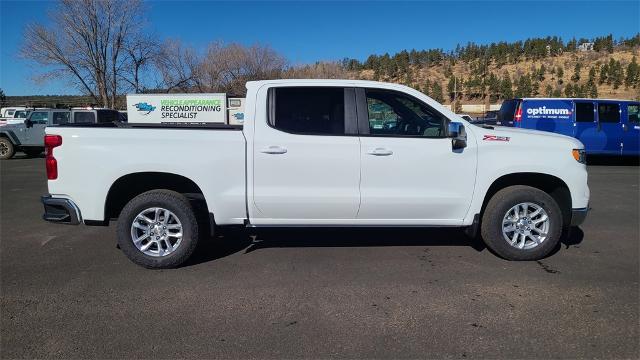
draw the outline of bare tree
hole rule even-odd
[[[126,53],[126,58],[122,65],[119,75],[123,81],[129,84],[131,90],[136,93],[142,92],[145,86],[143,79],[144,73],[150,69],[154,61],[159,55],[159,46],[156,40],[150,36],[141,35],[133,38],[124,45],[124,49]]]
[[[154,64],[160,75],[163,83],[159,85],[169,92],[177,90],[185,92],[196,91],[201,91],[201,79],[199,75],[201,60],[193,48],[184,46],[179,40],[166,40],[162,45],[160,50],[155,59]]]
[[[320,79],[343,79],[352,78],[354,74],[350,74],[344,67],[343,65],[337,62],[318,62],[311,65],[305,65],[290,67],[284,72],[283,77],[288,78],[296,78],[301,79],[305,78]]]
[[[128,53],[125,49],[126,45],[140,33],[140,14],[144,13],[140,0],[61,0],[56,7],[49,15],[52,23],[50,27],[35,23],[29,24],[26,29],[25,42],[21,50],[22,56],[46,67],[48,71],[40,75],[44,78],[63,76],[68,79],[83,92],[91,96],[105,107],[115,107],[116,97],[121,89],[119,80],[123,78],[122,71],[126,66]]]

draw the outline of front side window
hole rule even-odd
[[[366,93],[370,134],[381,136],[403,136],[426,137],[441,137],[445,136],[446,118],[437,112],[416,99],[403,94],[391,91],[367,89]]]
[[[269,122],[272,127],[285,132],[300,134],[317,135],[345,135],[345,119],[344,88],[299,87],[293,88],[271,88],[272,93],[271,100]]]
[[[22,119],[26,118],[29,112],[25,110],[23,111],[16,111],[14,114],[14,118],[22,118]]]
[[[73,120],[74,118],[74,123],[95,123],[95,115],[93,112],[87,111],[89,112],[75,112],[74,115]]]
[[[30,120],[35,124],[47,124],[48,122],[48,112],[33,112],[31,115]]]
[[[599,122],[604,123],[620,123],[620,109],[619,104],[611,103],[598,103],[598,108]]]
[[[69,122],[69,118],[70,116],[69,112],[54,112],[53,114],[52,123],[56,125],[63,124],[65,124]]]
[[[576,103],[575,106],[576,109],[575,114],[575,122],[594,122],[595,118],[594,111],[594,103]]]
[[[629,103],[627,112],[628,114],[628,122],[632,124],[639,124],[640,106],[640,104],[630,104]]]

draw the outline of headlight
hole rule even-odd
[[[579,163],[586,164],[586,154],[584,149],[573,149],[572,152],[572,154],[575,160],[579,162]]]

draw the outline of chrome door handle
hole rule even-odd
[[[367,152],[368,154],[376,156],[388,156],[393,154],[393,151],[389,149],[379,147],[379,148],[372,149]]]
[[[267,147],[262,149],[261,152],[267,154],[283,154],[287,153],[287,149],[283,147],[279,146],[269,146]]]

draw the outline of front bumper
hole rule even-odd
[[[571,226],[578,226],[582,224],[586,218],[587,214],[590,209],[589,207],[586,208],[572,209],[571,222]]]
[[[44,210],[43,219],[52,222],[73,225],[78,225],[82,221],[79,209],[70,199],[60,198],[55,198],[49,195],[41,196],[41,200],[44,206]]]

